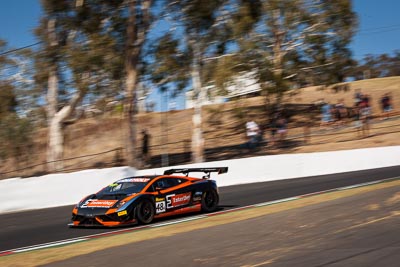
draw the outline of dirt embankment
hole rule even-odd
[[[287,95],[284,100],[288,109],[289,121],[288,125],[289,129],[287,140],[279,146],[271,146],[270,135],[263,97],[256,97],[231,101],[217,105],[203,106],[203,128],[207,161],[271,154],[312,152],[396,145],[400,145],[400,119],[380,120],[381,111],[379,101],[382,95],[387,92],[391,93],[393,100],[395,111],[400,111],[400,77],[383,78],[359,81],[349,83],[348,90],[335,91],[330,89],[323,90],[319,87],[311,87],[300,89],[297,94]],[[65,147],[64,158],[70,160],[65,160],[64,164],[66,171],[70,171],[87,168],[112,166],[118,164],[123,164],[124,146],[126,135],[124,131],[125,125],[121,114],[105,114],[92,118],[87,118],[65,127]],[[192,109],[160,113],[138,114],[138,129],[148,129],[151,135],[150,146],[152,166],[160,166],[162,155],[167,158],[169,165],[186,163],[190,162],[190,158],[192,127]],[[368,136],[360,137],[357,132],[352,128],[351,119],[346,119],[345,124],[327,129],[320,129],[319,124],[320,118],[319,109],[310,111],[304,108],[321,100],[328,101],[333,104],[342,99],[347,108],[354,104],[354,94],[357,89],[371,96],[372,112],[375,117]],[[19,160],[8,160],[1,162],[0,167],[1,178],[20,176],[28,176],[45,173],[46,149],[46,128],[37,129],[34,147],[26,148],[27,153]],[[249,116],[265,129],[264,136],[265,144],[255,151],[248,151],[240,146],[246,141],[245,130],[245,124]],[[304,139],[304,123],[311,120],[310,139]],[[33,165],[37,166],[15,172],[11,171]],[[139,135],[138,149],[141,146]]]

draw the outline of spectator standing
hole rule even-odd
[[[321,110],[321,122],[320,127],[326,126],[330,124],[331,124],[332,120],[332,106],[328,103],[330,102],[326,102],[322,105]]]
[[[371,99],[369,94],[363,94],[361,100],[360,105],[361,103],[362,107],[367,107],[371,108]]]
[[[287,131],[287,122],[285,118],[281,115],[278,119],[277,122],[277,126],[278,140],[280,144],[281,145],[284,141],[286,139]]]
[[[347,114],[346,107],[345,107],[343,99],[339,99],[336,105],[335,106],[335,110],[334,108],[335,113],[336,125],[338,126],[342,126],[340,125],[344,124],[344,120]]]
[[[370,126],[371,112],[371,108],[369,105],[369,101],[362,101],[360,108],[360,117],[362,124],[362,133],[364,137],[368,137],[370,134]]]
[[[353,107],[353,111],[354,127],[355,127],[357,132],[357,136],[358,138],[362,137],[361,128],[362,130],[362,124],[360,111],[360,107],[359,106],[355,106]]]
[[[249,149],[253,149],[257,147],[259,144],[261,140],[261,132],[259,127],[257,123],[252,120],[246,123],[246,134],[248,139],[247,146]]]
[[[332,122],[335,126],[337,121],[338,119],[338,114],[337,112],[336,105],[331,105],[331,110]]]
[[[387,119],[390,115],[393,109],[391,97],[389,93],[385,93],[382,97],[380,102],[381,102],[382,115],[382,119]]]
[[[358,106],[360,104],[362,100],[363,94],[362,94],[360,89],[356,89],[354,96],[354,106]]]

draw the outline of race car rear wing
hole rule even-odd
[[[219,174],[227,173],[228,171],[228,167],[213,167],[211,168],[190,168],[172,169],[166,170],[164,171],[164,175],[170,175],[176,173],[181,173],[187,176],[188,176],[189,173],[194,172],[202,172],[206,174],[203,178],[206,179],[210,178],[210,173],[212,172],[216,172]]]

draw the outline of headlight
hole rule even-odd
[[[81,205],[85,203],[88,198],[89,197],[86,197],[84,198],[77,203],[79,204],[76,204],[77,209],[78,208],[82,206]]]
[[[122,206],[127,202],[125,201],[121,201],[116,204],[116,208],[120,208]]]
[[[96,195],[94,194],[90,194],[92,195],[89,195],[81,199],[78,203],[77,205],[76,203],[76,207],[79,207],[83,204],[88,200],[91,199],[96,198]]]

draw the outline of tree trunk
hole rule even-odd
[[[47,157],[47,169],[49,172],[58,171],[63,169],[63,156],[64,140],[63,123],[72,113],[77,105],[83,97],[85,93],[85,84],[81,89],[80,87],[73,96],[68,104],[58,111],[57,109],[58,105],[58,80],[56,68],[55,66],[50,72],[48,80],[47,103],[48,138]],[[89,78],[89,74],[84,74],[82,78],[83,80]]]
[[[52,118],[49,126],[48,133],[48,150],[47,155],[48,167],[48,171],[52,172],[62,170],[63,168],[63,157],[64,137],[64,133],[62,127],[62,123],[57,116]]]
[[[62,158],[63,160],[63,135],[62,128],[60,122],[56,116],[58,103],[58,79],[57,74],[56,67],[53,67],[49,74],[48,80],[47,103],[46,111],[47,113],[48,136],[47,159],[47,170],[51,172],[62,169],[63,165]]]
[[[201,126],[202,122],[201,107],[196,104],[195,109],[194,107],[193,122],[192,145],[192,161],[196,163],[200,163],[204,161],[204,139],[203,139]]]
[[[273,12],[274,22],[274,27],[272,31],[274,36],[273,53],[273,71],[276,89],[278,93],[275,100],[275,105],[281,105],[282,93],[281,88],[283,80],[282,81],[283,75],[283,62],[284,52],[282,47],[285,37],[285,31],[282,25],[281,10],[276,10]]]
[[[137,138],[136,139],[137,131],[137,126],[136,115],[137,109],[136,94],[136,90],[139,60],[143,44],[144,44],[147,32],[150,26],[150,8],[154,0],[142,0],[144,1],[129,0],[129,15],[127,29],[126,58],[125,68],[126,70],[126,99],[124,108],[127,131],[126,153],[127,163],[130,166],[138,166],[138,154],[136,150]],[[139,3],[141,6],[140,11],[136,8]]]
[[[196,163],[204,162],[204,141],[202,133],[202,104],[204,101],[204,94],[201,81],[201,73],[200,66],[199,53],[198,48],[196,44],[194,44],[194,59],[192,65],[192,69],[191,74],[192,78],[194,95],[195,99],[194,104],[194,112],[192,122],[193,122],[192,143],[192,161]]]
[[[130,166],[137,166],[136,139],[136,123],[135,119],[136,99],[136,95],[137,71],[136,71],[140,49],[138,45],[138,27],[136,17],[136,1],[129,1],[129,10],[130,14],[128,19],[127,34],[126,61],[125,65],[126,71],[126,98],[124,106],[125,119],[127,128],[126,141],[126,154],[127,164]]]
[[[136,70],[132,68],[128,68],[127,73],[126,86],[126,90],[127,94],[126,95],[125,112],[125,116],[127,131],[126,152],[127,164],[130,166],[137,166],[138,163],[137,160],[136,143],[137,145],[136,130],[136,99],[136,93],[135,88],[137,77]]]

